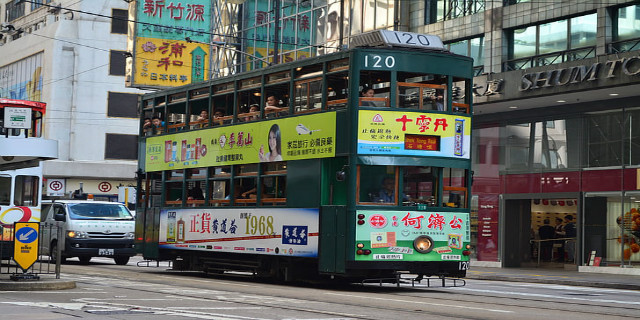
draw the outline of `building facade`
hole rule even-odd
[[[45,195],[55,195],[68,194],[82,187],[84,192],[116,199],[119,186],[130,186],[135,184],[138,124],[136,102],[141,90],[125,87],[125,61],[126,57],[128,2],[113,0],[69,1],[64,0],[16,1],[0,1],[0,20],[2,24],[0,44],[0,97],[46,102],[47,106],[43,131],[43,137],[58,141],[58,159],[43,162]]]
[[[476,244],[477,259],[506,267],[514,267],[538,264],[539,244],[551,244],[553,255],[540,260],[550,259],[577,266],[632,266],[640,263],[640,174],[639,131],[640,47],[640,5],[635,1],[530,1],[437,1],[411,2],[409,31],[439,35],[452,51],[475,57],[477,76],[474,80],[474,206],[477,213]],[[575,233],[568,227],[556,236],[566,240],[546,241],[539,236],[538,229],[548,219],[553,227],[557,218],[560,225],[574,223]]]

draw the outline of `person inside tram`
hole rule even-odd
[[[366,97],[367,98],[371,98],[375,97],[375,91],[374,89],[370,87],[364,86],[363,90],[361,92],[361,97],[365,99],[360,99],[360,106],[366,106],[375,107],[379,106],[375,103],[375,101],[366,100]]]
[[[383,178],[381,187],[378,193],[374,194],[372,200],[373,202],[388,203],[395,203],[395,178],[387,176]],[[410,199],[408,195],[402,194],[403,201],[409,201]]]
[[[152,123],[152,128],[155,134],[158,134],[162,132],[165,125],[165,122],[158,116],[154,116],[151,121]]]
[[[285,109],[281,107],[281,102],[279,98],[278,98],[274,95],[269,95],[266,100],[265,106],[264,111],[265,109],[265,117],[271,117],[279,115],[283,115]]]
[[[442,90],[436,89],[434,95],[429,96],[431,106],[431,110],[445,111],[444,100],[444,91]]]

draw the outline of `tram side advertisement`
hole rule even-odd
[[[460,115],[451,115],[435,113],[405,112],[369,110],[360,110],[358,124],[358,154],[388,155],[437,156],[464,159],[470,159],[471,118]]]
[[[355,255],[355,259],[359,261],[387,260],[408,261],[458,261],[469,259],[461,253],[470,240],[470,232],[469,213],[453,212],[396,211],[359,210],[358,215],[363,216],[364,224],[358,224],[356,231],[356,242],[363,244],[365,248],[370,248],[371,255]],[[420,236],[427,236],[434,242],[431,251],[426,254],[417,252],[414,248],[413,241]]]
[[[231,209],[166,209],[161,211],[160,218],[160,233],[159,244],[160,248],[188,250],[203,250],[215,252],[224,252],[295,256],[300,257],[317,257],[318,253],[319,219],[319,210],[294,208],[266,209],[249,208]]]

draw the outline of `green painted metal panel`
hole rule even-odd
[[[290,161],[287,164],[287,203],[288,207],[316,208],[320,206],[321,185],[321,169],[322,159],[310,159],[306,160]]]
[[[319,271],[323,273],[329,273],[340,274],[346,272],[346,245],[345,241],[346,225],[346,206],[323,206],[321,209],[321,220],[319,252]]]

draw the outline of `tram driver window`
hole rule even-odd
[[[457,168],[444,168],[443,173],[443,196],[442,198],[443,206],[457,208],[467,208],[467,180],[468,170]]]
[[[393,166],[369,166],[363,165],[358,167],[358,201],[360,204],[391,205],[395,205],[397,201],[397,195],[398,185],[396,177],[397,167]]]
[[[19,206],[38,206],[39,184],[39,176],[28,176],[18,175],[15,180],[14,197],[14,205]]]
[[[428,206],[435,206],[437,203],[436,191],[438,190],[437,185],[437,171],[435,167],[421,166],[417,167],[413,166],[403,167],[402,182],[404,192],[411,201],[402,203],[406,205],[412,205],[416,203],[421,204],[425,204]]]

